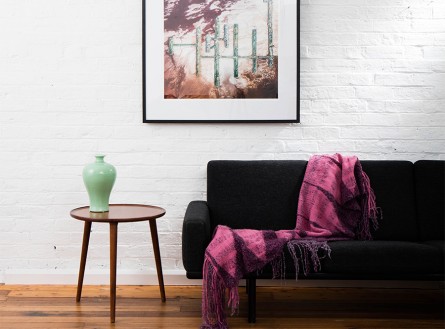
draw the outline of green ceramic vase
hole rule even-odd
[[[105,212],[109,211],[109,199],[116,177],[116,170],[114,166],[104,161],[105,155],[96,155],[96,161],[85,166],[82,174],[84,183],[88,192],[90,203],[90,212]]]

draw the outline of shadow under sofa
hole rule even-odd
[[[361,280],[444,280],[444,265],[445,245],[444,241],[445,221],[445,161],[433,160],[421,160],[414,163],[407,161],[379,160],[365,160],[361,162],[363,169],[369,177],[376,197],[377,206],[381,208],[383,218],[379,222],[379,228],[372,232],[373,240],[369,241],[354,240],[329,242],[332,257],[321,259],[321,272],[311,273],[307,276],[299,274],[298,279]],[[224,225],[236,229],[278,230],[295,228],[299,193],[308,161],[294,160],[266,160],[248,161],[216,160],[207,164],[207,201],[192,201],[188,206],[184,218],[182,234],[182,257],[188,279],[202,279],[202,272],[205,250],[217,225]],[[249,306],[248,321],[252,323],[256,322],[256,279],[272,279],[272,271],[269,264],[260,272],[250,273],[245,276],[246,280]],[[285,247],[286,279],[295,279],[295,268],[291,257]]]

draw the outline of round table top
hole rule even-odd
[[[110,204],[108,212],[89,212],[89,206],[86,206],[74,209],[70,213],[71,217],[80,220],[94,222],[132,222],[150,220],[164,216],[166,211],[162,208],[155,206],[136,204]]]

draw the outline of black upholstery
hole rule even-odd
[[[337,241],[328,243],[331,249],[331,258],[327,257],[321,260],[321,273],[311,273],[306,277],[300,273],[299,278],[319,279],[326,278],[335,279],[339,278],[346,279],[399,279],[403,280],[420,279],[440,279],[444,264],[441,257],[445,250],[445,244],[441,241],[429,241],[424,243],[401,241]],[[295,269],[293,261],[286,247],[284,251],[285,257],[286,278],[291,279],[295,278]],[[261,278],[272,278],[272,267],[268,265],[257,275]]]
[[[274,230],[295,228],[296,215],[299,191],[302,183],[307,162],[303,161],[210,161],[208,165],[207,178],[207,201],[211,217],[212,230],[219,224],[233,228],[270,229]]]
[[[202,277],[202,267],[204,260],[204,251],[211,239],[210,218],[206,201],[192,201],[188,207],[186,212],[182,230],[182,255],[184,267],[195,273],[192,276],[186,275],[190,278],[198,278]]]
[[[442,271],[441,252],[439,249],[428,245],[415,242],[399,241],[337,241],[329,243],[332,250],[330,259],[325,259],[322,265],[322,271],[330,273],[359,274],[365,274],[369,276],[383,274],[395,274],[402,278],[405,275],[439,273]]]
[[[383,218],[380,222],[379,229],[373,233],[373,241],[341,241],[329,242],[332,257],[321,259],[321,272],[308,274],[309,279],[378,279],[415,280],[444,280],[444,265],[445,245],[444,241],[445,177],[445,161],[419,161],[414,164],[407,161],[368,161],[361,161],[364,170],[369,176],[376,198],[377,205],[382,209]],[[213,230],[219,224],[233,228],[270,229],[275,230],[295,228],[298,197],[307,163],[307,161],[210,161],[207,170],[207,201],[193,201],[189,204],[184,218],[183,231],[183,262],[188,278],[202,278],[202,271],[205,249],[210,241]],[[263,270],[250,274],[246,277],[249,310],[248,322],[255,322],[256,313],[255,300],[256,278],[272,278],[271,266],[267,265]],[[284,251],[286,265],[285,270],[287,278],[295,278],[295,267],[286,247]],[[299,278],[305,278],[300,273]]]
[[[445,161],[429,161],[421,160],[414,163],[415,173],[416,199],[420,240],[444,240],[445,230]]]
[[[373,233],[374,240],[385,240],[416,241],[418,238],[418,231],[416,219],[415,194],[413,181],[414,177],[414,167],[412,163],[407,161],[361,161],[363,169],[370,179],[371,185],[376,197],[376,201],[382,212],[382,219],[379,223],[379,229]]]
[[[333,278],[352,277],[372,279],[404,279],[413,277],[430,279],[434,278],[443,280],[444,266],[444,203],[445,161],[419,161],[414,164],[407,161],[368,161],[361,161],[364,170],[368,175],[376,197],[377,205],[382,208],[383,218],[377,231],[373,233],[374,241],[338,241],[329,243],[332,249],[331,259],[323,259],[321,273],[309,276],[313,278]],[[185,216],[183,230],[183,262],[189,278],[202,278],[202,268],[205,249],[209,242],[214,228],[220,224],[235,228],[270,229],[274,230],[294,228],[299,193],[307,163],[306,161],[280,161],[212,161],[208,163],[207,182],[207,201],[194,201],[190,203]],[[291,275],[295,270],[290,257],[286,257],[286,272]],[[266,267],[260,274],[260,277],[271,277],[270,267]]]

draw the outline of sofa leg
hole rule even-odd
[[[254,278],[249,278],[251,279],[247,279],[247,283],[246,283],[248,294],[248,323],[255,323],[256,321],[256,279]]]

